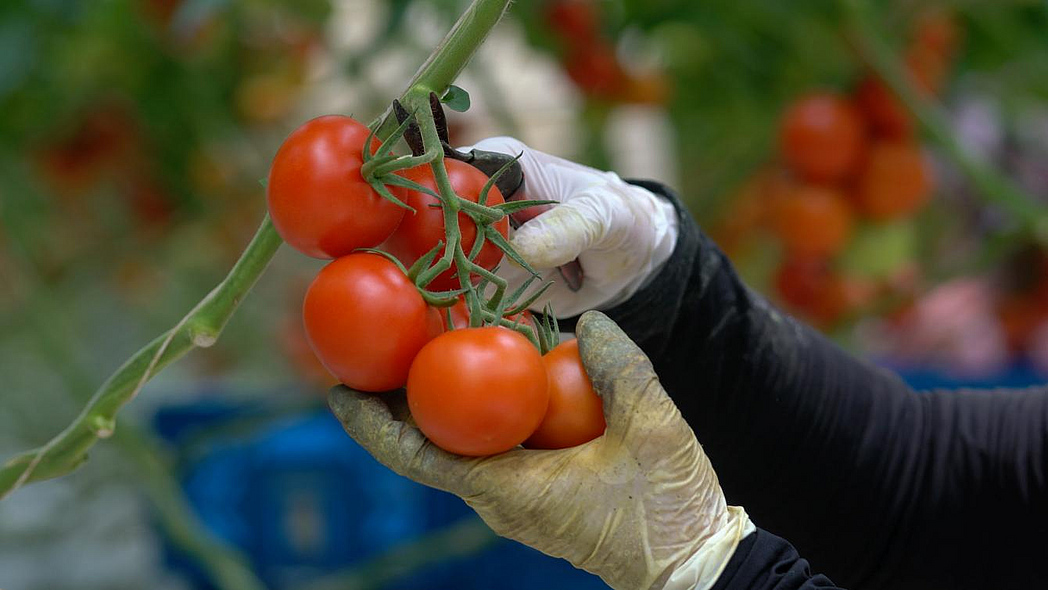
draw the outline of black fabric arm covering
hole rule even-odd
[[[893,374],[856,359],[808,327],[788,316],[742,284],[725,256],[701,231],[674,195],[658,183],[631,181],[673,201],[678,209],[681,230],[674,254],[653,280],[627,302],[606,311],[649,355],[664,385],[692,427],[716,469],[729,503],[744,506],[757,525],[789,540],[816,570],[852,590],[871,588],[988,588],[1039,587],[1048,577],[1048,390],[915,392]]]

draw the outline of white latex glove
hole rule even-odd
[[[559,450],[515,450],[485,458],[459,457],[433,446],[411,422],[402,393],[375,395],[339,388],[332,390],[329,403],[349,435],[385,465],[403,476],[462,497],[496,533],[526,544],[597,575],[615,589],[706,590],[715,583],[743,537],[756,530],[742,508],[727,506],[715,473],[691,429],[659,383],[648,358],[610,319],[596,311],[581,317],[577,329],[581,359],[603,404],[607,427],[605,434],[580,446]]]
[[[522,258],[554,285],[531,308],[539,312],[550,302],[558,317],[571,317],[592,309],[607,309],[628,299],[659,271],[673,251],[678,233],[677,213],[668,201],[643,188],[626,183],[614,173],[601,171],[531,149],[518,140],[508,137],[492,137],[469,147],[512,155],[523,154],[520,160],[524,176],[524,199],[558,200],[561,204],[527,222],[514,232],[510,241]],[[584,272],[583,287],[574,293],[565,286],[556,268],[578,258]],[[528,278],[529,274],[507,259],[498,273],[509,281],[511,290]]]

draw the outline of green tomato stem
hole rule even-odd
[[[76,419],[63,431],[42,446],[11,459],[0,470],[0,500],[26,483],[52,478],[71,472],[86,459],[86,453],[98,440],[112,435],[117,413],[122,406],[135,397],[147,381],[165,367],[196,347],[209,347],[214,343],[235,310],[265,269],[282,242],[267,215],[254,237],[225,279],[190,311],[176,326],[141,349],[103,383]]]
[[[430,111],[428,96],[431,91],[441,97],[466,65],[508,8],[512,0],[474,0],[434,51],[415,74],[401,98],[401,102],[410,110],[417,105],[416,116]],[[378,131],[378,136],[384,140],[397,128],[396,118],[388,113]],[[416,103],[413,99],[423,99]]]
[[[172,328],[139,350],[102,384],[75,420],[64,430],[41,447],[14,457],[0,467],[0,500],[26,483],[48,479],[69,473],[86,460],[88,450],[100,439],[113,436],[119,409],[136,395],[150,378],[195,347],[207,347],[214,344],[229,319],[265,269],[282,242],[267,215],[257,233],[225,279]],[[418,71],[404,94],[404,102],[419,108],[420,118],[429,123],[423,128],[431,135],[436,133],[427,99],[430,92],[443,93],[464,67],[509,6],[511,0],[474,0],[442,42]],[[439,141],[426,140],[427,150],[420,160],[402,159],[396,166],[407,166],[434,161],[433,169],[442,196],[446,199],[445,216],[449,239],[443,260],[452,260],[455,251],[461,251],[457,216],[460,200],[451,189],[442,160],[443,151]],[[384,141],[397,130],[399,124],[387,113],[377,135]],[[459,267],[460,277],[465,276],[464,284],[468,286],[469,266]],[[376,163],[366,168],[372,174],[383,165]],[[467,297],[477,297],[471,290]]]

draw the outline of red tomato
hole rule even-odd
[[[417,191],[407,191],[404,201],[415,209],[415,213],[408,212],[399,226],[382,247],[409,266],[435,246],[440,241],[446,240],[443,212],[436,197]],[[484,173],[465,163],[449,159],[444,161],[452,187],[458,195],[473,202],[477,202],[481,191],[489,179]],[[458,268],[453,264],[451,268],[438,276],[426,287],[430,290],[437,291],[455,290],[460,286],[456,273]],[[474,262],[490,270],[502,260],[502,250],[487,240]],[[477,230],[475,223],[464,213],[459,213],[459,225],[462,237],[462,248],[468,255],[476,239]],[[403,176],[437,192],[436,183],[429,165],[408,170]],[[496,187],[492,186],[487,196],[486,205],[494,205],[505,203],[503,197]],[[493,225],[504,237],[508,235],[508,218],[504,217]]]
[[[871,285],[859,280],[841,276],[832,269],[825,260],[793,258],[787,260],[778,270],[774,279],[776,291],[786,307],[823,328],[831,327],[853,310],[868,303],[873,294]]]
[[[850,174],[858,163],[864,148],[864,131],[862,119],[850,102],[835,94],[818,93],[803,97],[790,106],[783,116],[779,139],[781,151],[788,165],[799,175],[806,179],[818,182],[839,180]]]
[[[880,142],[871,147],[866,161],[860,173],[856,195],[857,206],[862,214],[874,220],[887,220],[900,218],[911,214],[922,206],[931,194],[933,182],[930,169],[918,146],[911,143]]]
[[[549,379],[549,405],[540,426],[524,443],[525,448],[544,449],[560,449],[579,445],[599,437],[606,427],[601,398],[595,392],[582,364],[577,339],[572,339],[560,344],[542,357]]]
[[[507,328],[491,326],[449,331],[435,338],[418,353],[408,375],[407,398],[411,413],[419,428],[434,444],[447,451],[466,456],[485,456],[504,452],[520,444],[532,434],[541,422],[549,401],[547,375],[539,351],[522,335]]]
[[[791,309],[798,310],[810,309],[819,298],[819,292],[827,286],[830,270],[826,261],[817,259],[795,258],[788,258],[776,271],[774,279],[775,290],[784,304]]]
[[[598,37],[599,33],[599,19],[594,6],[592,0],[554,0],[549,2],[545,14],[545,19],[549,28],[556,32],[567,41],[573,43],[586,43]]]
[[[395,229],[403,217],[405,210],[377,194],[360,174],[363,144],[369,134],[368,128],[348,116],[328,115],[308,121],[297,129],[284,141],[273,160],[268,179],[267,196],[269,211],[276,229],[287,243],[304,254],[319,258],[333,258],[349,254],[356,249],[377,246]]]
[[[322,269],[307,291],[303,309],[303,316],[307,337],[314,351],[325,367],[343,383],[355,389],[366,391],[385,391],[404,386],[415,354],[443,329],[438,312],[426,304],[415,287],[394,263],[377,254],[358,253],[339,258]]]
[[[875,135],[886,138],[897,139],[905,139],[913,136],[914,128],[914,123],[912,115],[906,107],[883,81],[872,75],[865,78],[856,89],[856,99],[871,129]]]
[[[795,187],[776,201],[774,215],[774,227],[786,250],[792,254],[809,257],[826,257],[837,253],[845,246],[851,236],[853,225],[853,214],[847,199],[835,189],[813,185],[802,185]]]
[[[564,63],[565,71],[570,78],[582,92],[590,96],[607,99],[616,98],[624,93],[627,82],[627,78],[612,48],[601,42],[595,42],[572,48],[565,57]]]

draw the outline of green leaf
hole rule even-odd
[[[451,85],[441,100],[448,108],[457,112],[464,112],[468,110],[470,106],[470,98],[468,92],[457,86]]]
[[[399,175],[392,173],[381,178],[382,182],[389,185],[397,186],[424,193],[442,201],[442,197],[436,192],[418,183],[405,178]],[[429,205],[439,207],[442,205],[436,204]]]
[[[268,184],[268,179],[266,178],[260,178],[258,181],[260,185],[264,188],[267,188]]]
[[[511,309],[506,310],[505,315],[514,315],[522,312],[526,310],[554,284],[551,282],[547,282],[542,285],[542,287],[530,295],[523,301],[514,304]]]
[[[431,250],[417,260],[407,271],[408,277],[414,282],[418,275],[425,269],[429,268],[438,253],[442,251],[444,243],[441,239]]]
[[[508,242],[498,231],[488,226],[483,228],[485,236],[501,250],[505,253],[505,255],[523,268],[535,277],[542,277],[525,261],[524,261]]]
[[[415,209],[409,205],[408,205],[397,198],[387,189],[381,181],[376,180],[370,184],[375,191],[381,196],[392,203],[413,213],[417,213]]]
[[[549,200],[521,200],[517,201],[511,201],[491,206],[493,208],[508,214],[512,213],[535,206],[559,204],[559,201]]]
[[[406,276],[408,274],[408,270],[404,266],[399,260],[391,254],[376,248],[358,248],[353,251],[358,252],[369,253],[379,255],[394,263]]]

